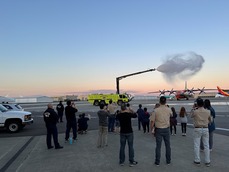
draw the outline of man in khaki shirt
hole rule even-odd
[[[170,138],[170,129],[169,131],[170,123],[170,116],[172,116],[172,112],[170,108],[166,105],[166,99],[163,95],[161,98],[160,96],[160,105],[159,107],[155,109],[150,118],[151,124],[152,133],[155,134],[156,140],[156,146],[155,153],[156,151],[155,161],[155,165],[159,166],[160,162],[161,153],[161,149],[162,139],[163,139],[165,143],[166,153],[166,161],[168,165],[171,163],[171,157]],[[154,127],[155,125],[155,129]]]
[[[210,111],[206,109],[204,109],[204,101],[200,98],[199,98],[196,100],[197,104],[197,108],[192,110],[191,115],[192,119],[193,117],[194,131],[194,164],[200,165],[200,143],[201,139],[202,139],[204,147],[205,159],[205,164],[208,168],[210,165],[210,159],[209,142],[209,138],[208,123],[212,122],[211,121],[211,118]]]

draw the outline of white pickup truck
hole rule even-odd
[[[33,118],[31,116],[31,112],[23,111],[13,111],[9,110],[2,105],[0,103],[0,127],[6,128],[9,132],[13,133],[17,132],[23,128],[25,127],[25,125],[33,123]]]

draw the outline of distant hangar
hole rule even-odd
[[[15,103],[49,103],[53,102],[53,98],[45,96],[39,96],[37,97],[17,97],[13,99],[15,99]]]

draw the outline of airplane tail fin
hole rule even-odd
[[[221,89],[218,85],[217,87],[217,91],[218,89],[219,93],[225,96],[229,96],[229,94]]]
[[[217,89],[220,93],[221,89],[219,86],[218,87],[217,85]]]

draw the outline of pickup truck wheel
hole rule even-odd
[[[120,107],[121,106],[123,102],[120,100],[119,99],[117,103]]]
[[[6,128],[7,126],[7,129],[10,133],[14,133],[18,132],[21,128],[20,122],[15,120],[14,121],[10,121],[8,122]]]
[[[94,103],[95,106],[98,106],[99,105],[99,101],[95,100]]]
[[[104,100],[102,100],[101,99],[100,104],[104,104],[105,105],[106,104]]]

